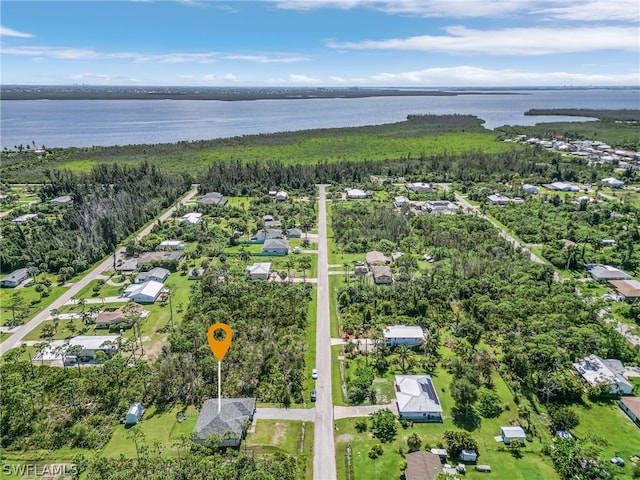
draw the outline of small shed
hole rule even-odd
[[[500,436],[505,444],[509,444],[513,440],[517,440],[524,443],[526,439],[526,434],[523,428],[519,426],[505,426],[501,428]]]
[[[467,462],[476,462],[478,456],[476,451],[472,449],[468,450],[466,449],[461,451],[459,458],[460,461]]]
[[[144,410],[140,402],[134,402],[130,407],[125,416],[125,425],[135,425],[140,421],[143,414]]]

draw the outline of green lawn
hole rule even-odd
[[[24,303],[26,308],[24,314],[23,323],[27,322],[34,316],[49,305],[67,290],[68,287],[52,286],[48,296],[42,297],[36,292],[35,287],[28,287],[9,289],[0,289],[0,326],[12,321],[13,315],[11,307],[10,309],[11,300],[11,296],[17,293],[24,299]]]
[[[92,281],[75,296],[77,299],[86,299],[108,297],[115,297],[121,295],[126,287],[124,285],[118,286],[109,285],[103,281],[101,285],[99,280]]]

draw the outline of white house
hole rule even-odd
[[[511,199],[498,193],[497,193],[487,196],[488,201],[492,205],[505,205],[511,201]]]
[[[170,274],[170,271],[164,268],[160,267],[156,267],[146,272],[142,272],[136,277],[135,283],[142,283],[152,281],[163,283],[167,278]]]
[[[573,364],[574,369],[578,372],[587,383],[592,386],[608,385],[612,394],[632,394],[633,387],[624,376],[624,365],[618,359],[603,359],[596,355],[592,354]]]
[[[69,339],[67,350],[72,347],[77,346],[82,347],[78,355],[65,355],[65,361],[75,361],[79,358],[81,360],[88,360],[93,359],[98,351],[103,351],[109,358],[118,348],[117,342],[120,335],[91,335],[87,336],[79,336]]]
[[[607,177],[609,178],[602,179],[601,182],[603,186],[611,188],[622,188],[624,184],[624,182],[615,178],[611,177]]]
[[[39,215],[32,213],[28,213],[30,214],[24,214],[15,218],[11,220],[11,224],[15,225],[19,225],[28,221],[38,216]]]
[[[187,245],[178,240],[164,240],[159,244],[159,248],[162,250],[183,250],[187,248]]]
[[[287,199],[288,197],[288,196],[287,192],[283,191],[278,191],[275,196],[275,199],[278,201],[283,201]]]
[[[139,402],[134,402],[130,407],[125,416],[125,425],[131,426],[137,424],[141,420],[144,410],[142,406]]]
[[[457,213],[458,209],[458,205],[452,202],[444,200],[438,200],[434,201],[427,201],[423,204],[421,209],[433,215],[448,214],[453,214]]]
[[[68,195],[64,195],[64,196],[57,197],[49,201],[52,206],[57,206],[65,204],[72,202],[72,197]]]
[[[598,281],[621,280],[628,280],[633,278],[625,272],[614,267],[609,265],[595,264],[586,264],[585,266],[594,280]]]
[[[525,193],[534,194],[538,194],[538,189],[535,185],[529,184],[523,184],[522,189]]]
[[[179,222],[184,223],[194,224],[198,224],[201,223],[203,214],[199,212],[190,212],[180,217]]]
[[[405,184],[405,188],[410,191],[412,191],[416,193],[429,193],[433,192],[433,189],[431,185],[427,183],[423,182],[414,182],[412,183],[407,183]]]
[[[399,416],[404,419],[416,422],[441,422],[443,409],[441,405],[431,378],[429,375],[395,375],[395,393]]]
[[[383,331],[384,342],[386,347],[394,347],[400,345],[406,345],[410,347],[418,346],[425,337],[425,333],[421,326],[393,325],[389,325]]]
[[[507,444],[514,440],[517,440],[524,443],[526,439],[526,434],[523,428],[519,426],[502,426],[500,432],[500,440]]]
[[[365,191],[361,189],[350,188],[346,188],[348,189],[345,189],[347,199],[364,199],[371,198],[373,194],[369,191]]]
[[[262,262],[260,263],[255,263],[252,265],[246,267],[246,278],[249,280],[268,280],[270,275],[271,262]]]
[[[16,287],[29,277],[29,272],[27,268],[21,268],[14,271],[0,280],[0,286],[12,288]]]
[[[154,303],[162,291],[163,287],[162,283],[152,280],[141,283],[138,283],[130,285],[125,289],[124,296],[132,300],[137,303]]]
[[[577,192],[581,189],[576,185],[573,185],[562,182],[553,182],[553,183],[545,185],[548,188],[552,190],[568,192]]]

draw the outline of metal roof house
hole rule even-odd
[[[436,392],[435,388],[429,375],[395,375],[395,388],[396,400],[399,414],[401,418],[417,422],[441,422],[443,410]]]
[[[0,280],[0,286],[3,287],[13,288],[19,285],[29,277],[29,272],[27,268],[21,268],[14,271]]]
[[[221,409],[218,413],[218,398],[211,398],[204,401],[199,414],[195,427],[196,441],[202,444],[206,444],[207,437],[212,434],[217,435],[222,438],[221,447],[238,447],[242,439],[246,433],[247,426],[253,419],[256,407],[256,402],[255,398],[221,398]]]
[[[405,186],[406,189],[415,193],[429,193],[433,192],[433,188],[429,183],[421,182],[415,182],[411,183],[406,183]]]
[[[264,262],[260,263],[255,263],[251,266],[246,266],[246,278],[249,280],[268,280],[270,275],[271,263],[269,262]]]
[[[574,369],[578,372],[587,383],[592,386],[608,385],[612,394],[631,394],[633,389],[632,385],[624,376],[624,365],[618,359],[603,359],[600,357],[592,354],[573,364]]]
[[[217,192],[209,192],[197,200],[196,203],[203,205],[214,205],[223,206],[228,202],[221,193]]]
[[[500,438],[505,444],[509,444],[512,440],[517,440],[524,443],[526,439],[526,434],[523,428],[519,426],[502,426],[500,432]]]
[[[288,254],[289,248],[289,244],[287,240],[278,238],[279,239],[266,239],[262,248],[262,252],[267,255],[272,255],[283,256]]]
[[[170,275],[170,271],[164,268],[160,267],[156,267],[146,272],[141,272],[136,278],[135,283],[141,283],[145,282],[152,281],[163,283],[167,278]]]
[[[60,196],[53,199],[48,202],[53,206],[57,206],[65,204],[72,202],[72,197],[68,195],[63,195],[65,196]]]
[[[425,333],[421,326],[394,325],[389,325],[383,331],[383,335],[385,346],[390,347],[401,345],[406,345],[411,347],[418,346],[425,337]]]
[[[630,280],[632,277],[623,271],[609,265],[593,264],[586,264],[585,266],[594,280],[598,281],[621,280]]]
[[[179,218],[179,222],[184,223],[195,224],[193,225],[201,223],[203,214],[199,212],[191,212],[186,214]]]
[[[615,288],[622,300],[627,301],[631,301],[635,300],[640,299],[640,281],[634,279],[630,280],[612,280],[608,283]]]
[[[69,360],[73,362],[78,358],[81,360],[89,360],[93,359],[98,351],[103,351],[109,358],[118,348],[117,340],[121,337],[118,335],[90,335],[88,336],[78,336],[70,339],[68,343],[68,349],[75,346],[80,346],[81,350],[79,354],[75,355],[65,355],[65,361]]]
[[[142,405],[138,402],[134,402],[130,407],[125,416],[125,426],[131,426],[137,424],[141,419],[144,412]]]
[[[154,303],[162,291],[163,287],[162,283],[152,280],[141,283],[133,284],[126,288],[123,296],[127,297],[138,303]]]

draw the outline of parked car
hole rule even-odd
[[[310,396],[310,398],[311,402],[315,402],[317,398],[316,390],[312,390]]]
[[[318,377],[318,373],[317,369],[313,368],[315,369],[312,369],[312,371],[311,375],[313,379],[317,379]]]

